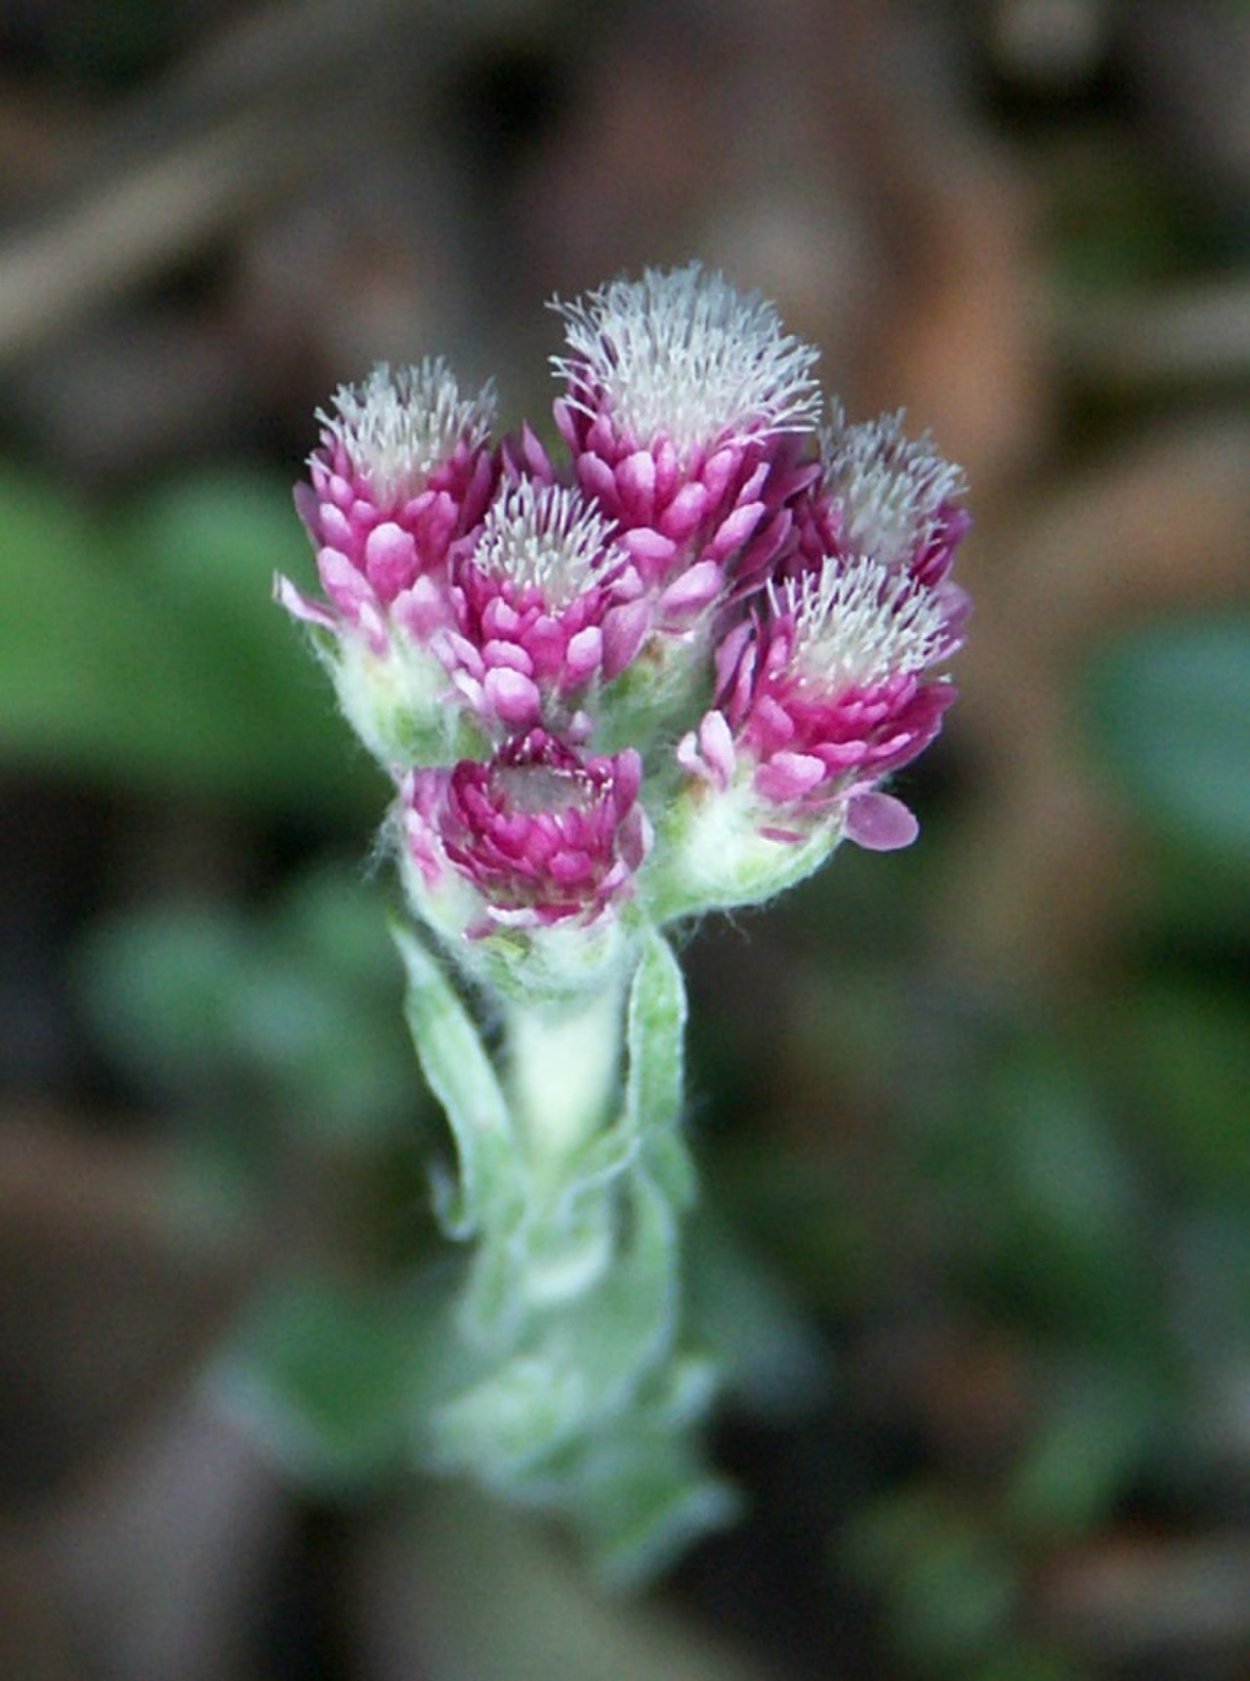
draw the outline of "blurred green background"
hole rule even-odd
[[[15,1681],[415,1681],[1240,1681],[1250,1670],[1250,599],[1250,8],[1230,0],[788,0],[783,8],[736,0],[476,0],[448,7],[390,0],[6,0],[0,26],[0,1668]],[[507,423],[546,419],[557,327],[543,300],[694,255],[774,299],[854,418],[900,406],[969,472],[975,528],[960,565],[978,608],[944,741],[906,779],[923,835],[905,855],[851,854],[768,912],[704,929],[685,952],[693,997],[691,1124],[708,1185],[693,1252],[692,1313],[733,1365],[716,1451],[746,1493],[747,1517],[637,1604],[599,1599],[558,1536],[407,1471],[405,1452],[451,1266],[429,1211],[428,1168],[445,1146],[403,1036],[385,876],[370,858],[385,788],[334,715],[328,686],[268,593],[274,570],[311,576],[289,495],[329,391],[376,361],[446,352],[470,383],[497,374]]]

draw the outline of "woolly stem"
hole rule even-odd
[[[532,1163],[540,1179],[556,1173],[608,1119],[619,1091],[623,1020],[621,979],[614,977],[607,985],[568,1001],[531,1003],[510,999],[506,1016],[508,1092]]]

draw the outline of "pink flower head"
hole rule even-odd
[[[650,847],[650,829],[638,799],[642,762],[632,749],[611,757],[584,758],[539,728],[510,741],[488,762],[462,761],[448,772],[417,772],[408,778],[403,792],[406,837],[410,855],[432,890],[449,868],[470,884],[481,901],[481,918],[468,932],[479,937],[502,927],[541,928],[571,922],[590,924],[632,892],[635,874]]]
[[[775,479],[790,493],[804,481],[794,477],[793,435],[814,430],[821,398],[811,371],[817,352],[784,332],[774,308],[756,294],[739,294],[720,276],[694,263],[675,271],[646,270],[641,281],[617,280],[577,302],[554,305],[565,318],[569,354],[552,359],[567,392],[556,404],[556,420],[573,454],[579,483],[619,525],[618,539],[652,589],[672,584],[686,570],[704,573],[689,591],[709,593],[714,568],[720,580],[755,547],[776,552],[782,534],[771,528],[783,500]]]
[[[957,691],[931,671],[958,647],[969,604],[948,576],[953,551],[968,523],[954,499],[962,488],[962,475],[934,454],[925,438],[915,445],[904,440],[897,417],[866,427],[847,427],[839,418],[825,439],[821,478],[797,506],[798,549],[786,572],[770,581],[755,617],[729,631],[718,652],[718,708],[681,742],[678,757],[687,770],[723,791],[746,774],[765,811],[762,833],[797,841],[823,812],[839,814],[851,838],[877,850],[907,844],[916,833],[915,820],[899,801],[876,790],[878,782],[916,757],[934,738]]]
[[[331,413],[321,413],[321,445],[309,460],[310,481],[296,488],[297,504],[316,548],[318,571],[332,609],[307,600],[283,580],[280,598],[297,615],[336,630],[343,623],[361,628],[378,653],[385,647],[387,619],[421,636],[438,616],[431,581],[442,572],[450,544],[479,521],[494,484],[495,469],[489,442],[496,406],[490,385],[472,398],[463,397],[444,359],[436,358],[397,371],[380,364],[361,386],[344,386],[333,396]]]
[[[574,489],[523,477],[504,484],[478,530],[452,562],[451,589],[456,627],[435,642],[459,691],[490,728],[508,734],[531,728],[599,680],[616,676],[636,654],[651,617],[637,569],[612,537],[613,526]]]
[[[928,433],[909,440],[902,431],[902,412],[851,426],[837,405],[832,422],[821,436],[821,477],[807,503],[798,509],[800,543],[808,565],[820,563],[826,553],[869,555],[893,571],[908,571],[920,584],[937,589],[947,579],[957,546],[969,529],[970,518],[958,499],[965,493],[964,473],[938,454]]]

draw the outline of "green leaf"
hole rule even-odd
[[[98,922],[79,950],[75,974],[92,1024],[111,1054],[142,1083],[153,1082],[164,1095],[184,1094],[195,1087],[210,1097],[221,1097],[237,1067],[229,1055],[233,1002],[255,955],[248,930],[227,912],[215,906],[151,906]]]
[[[658,1188],[637,1171],[629,1180],[629,1238],[609,1270],[580,1298],[533,1317],[531,1333],[516,1354],[439,1410],[431,1425],[432,1453],[437,1463],[460,1466],[516,1494],[527,1477],[546,1487],[554,1458],[582,1439],[597,1440],[625,1417],[647,1380],[660,1369],[672,1351],[677,1311],[677,1237],[672,1211]],[[511,1258],[513,1275],[502,1279],[498,1288],[524,1292],[523,1268],[531,1257],[518,1245],[496,1259],[501,1274]],[[556,1240],[543,1231],[544,1265],[552,1265]]]
[[[758,1414],[785,1419],[812,1405],[828,1389],[828,1355],[790,1295],[708,1214],[695,1221],[687,1261],[690,1324],[696,1341],[714,1354],[727,1390]]]
[[[1096,741],[1111,776],[1124,787],[1141,819],[1150,827],[1183,837],[1207,850],[1235,857],[1244,871],[1250,860],[1250,615],[1161,624],[1118,639],[1093,667],[1089,679],[1090,715]]]
[[[1175,983],[1146,987],[1107,1019],[1122,1079],[1142,1130],[1153,1137],[1170,1171],[1181,1175],[1187,1189],[1223,1202],[1250,1198],[1250,1151],[1247,1147],[1247,1113],[1250,1090],[1250,1038],[1242,998],[1208,987]]]
[[[219,1117],[242,1106],[277,1117],[296,1117],[301,1134],[332,1145],[369,1149],[411,1137],[411,1117],[424,1096],[401,1019],[399,977],[379,904],[353,873],[338,868],[299,878],[270,914],[246,916],[228,906],[209,902],[140,907],[96,924],[80,947],[75,973],[89,1014],[107,1048],[139,1082],[186,1109],[215,1109],[214,1130],[223,1125]]]
[[[435,1467],[468,1471],[483,1484],[515,1497],[526,1474],[575,1435],[583,1418],[580,1372],[553,1359],[546,1349],[517,1355],[437,1409],[429,1420],[429,1454]]]
[[[303,543],[285,488],[264,480],[240,477],[199,480],[165,488],[120,521],[91,520],[63,495],[7,472],[0,475],[0,588],[6,604],[0,619],[0,753],[9,763],[33,763],[149,791],[172,789],[231,799],[273,810],[314,805],[330,813],[376,810],[384,784],[338,723],[324,678],[308,655],[298,630],[271,600],[273,571],[300,563]]]
[[[628,1179],[628,1239],[605,1277],[577,1309],[555,1320],[550,1339],[570,1364],[581,1369],[587,1415],[615,1417],[628,1407],[647,1376],[660,1367],[672,1352],[679,1306],[678,1282],[680,1270],[679,1237],[675,1213],[664,1192],[641,1170],[635,1170]]]
[[[659,1575],[697,1540],[734,1522],[741,1515],[742,1498],[730,1483],[709,1473],[688,1438],[672,1435],[625,1434],[595,1451],[578,1487],[574,1521],[593,1558],[596,1574],[608,1587],[618,1591],[636,1590]]]
[[[224,1401],[288,1474],[322,1492],[345,1493],[396,1479],[410,1461],[412,1421],[433,1388],[446,1381],[457,1357],[444,1332],[448,1319],[444,1284],[436,1276],[369,1288],[318,1278],[293,1278],[274,1287],[255,1304],[220,1363],[214,1382]]]
[[[684,1041],[687,1013],[684,979],[677,959],[664,937],[650,928],[643,939],[642,954],[632,983],[627,1016],[628,1069],[626,1091],[626,1123],[640,1141],[646,1159],[677,1208],[689,1207],[698,1192],[694,1169],[680,1131],[684,1100]]]
[[[524,1189],[512,1118],[502,1089],[478,1031],[439,965],[417,938],[405,928],[394,923],[392,932],[408,977],[406,1015],[418,1057],[429,1086],[446,1113],[456,1143],[460,1180],[456,1194],[445,1202],[441,1212],[449,1234],[463,1239],[483,1227],[502,1226]]]
[[[852,1525],[845,1544],[851,1567],[886,1598],[891,1639],[919,1666],[938,1675],[965,1676],[970,1665],[997,1646],[1015,1610],[1019,1588],[1011,1559],[971,1515],[956,1508],[937,1489],[915,1488],[877,1502]]]
[[[1004,1498],[1008,1515],[1029,1534],[1052,1542],[1085,1534],[1104,1520],[1146,1455],[1158,1417],[1156,1385],[1148,1375],[1110,1367],[1101,1373],[1086,1371],[1076,1374],[1069,1392],[1058,1401],[1012,1475]]]

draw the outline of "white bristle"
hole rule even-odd
[[[795,619],[795,659],[799,675],[813,680],[825,689],[874,686],[902,674],[921,670],[937,656],[945,635],[945,614],[937,596],[872,555],[846,560],[830,556],[819,571],[789,580],[769,591],[774,613]]]
[[[487,511],[473,557],[484,572],[524,587],[538,588],[550,606],[563,606],[587,589],[597,575],[621,557],[607,542],[615,524],[595,512],[575,489],[523,480],[505,490]]]
[[[433,469],[451,457],[461,440],[476,449],[488,439],[497,412],[493,387],[489,384],[474,397],[463,396],[444,358],[425,358],[420,364],[394,369],[379,363],[362,385],[341,387],[332,398],[334,413],[318,412],[318,418],[334,440],[341,444],[353,466],[382,504],[400,502],[420,492]]]
[[[965,492],[964,472],[938,455],[928,432],[911,441],[903,435],[901,412],[867,423],[848,426],[840,409],[835,410],[830,426],[822,432],[821,445],[825,490],[842,508],[841,541],[848,551],[871,554],[891,568],[906,564],[929,537],[938,511]]]
[[[777,311],[757,293],[740,294],[719,274],[694,263],[675,271],[647,270],[637,283],[619,279],[573,303],[552,304],[564,318],[570,355],[551,358],[556,373],[570,384],[573,406],[592,412],[581,392],[589,385],[604,393],[614,423],[646,445],[668,436],[682,455],[719,441],[814,429],[820,414],[820,391],[811,371],[818,357],[815,349],[783,331]]]

